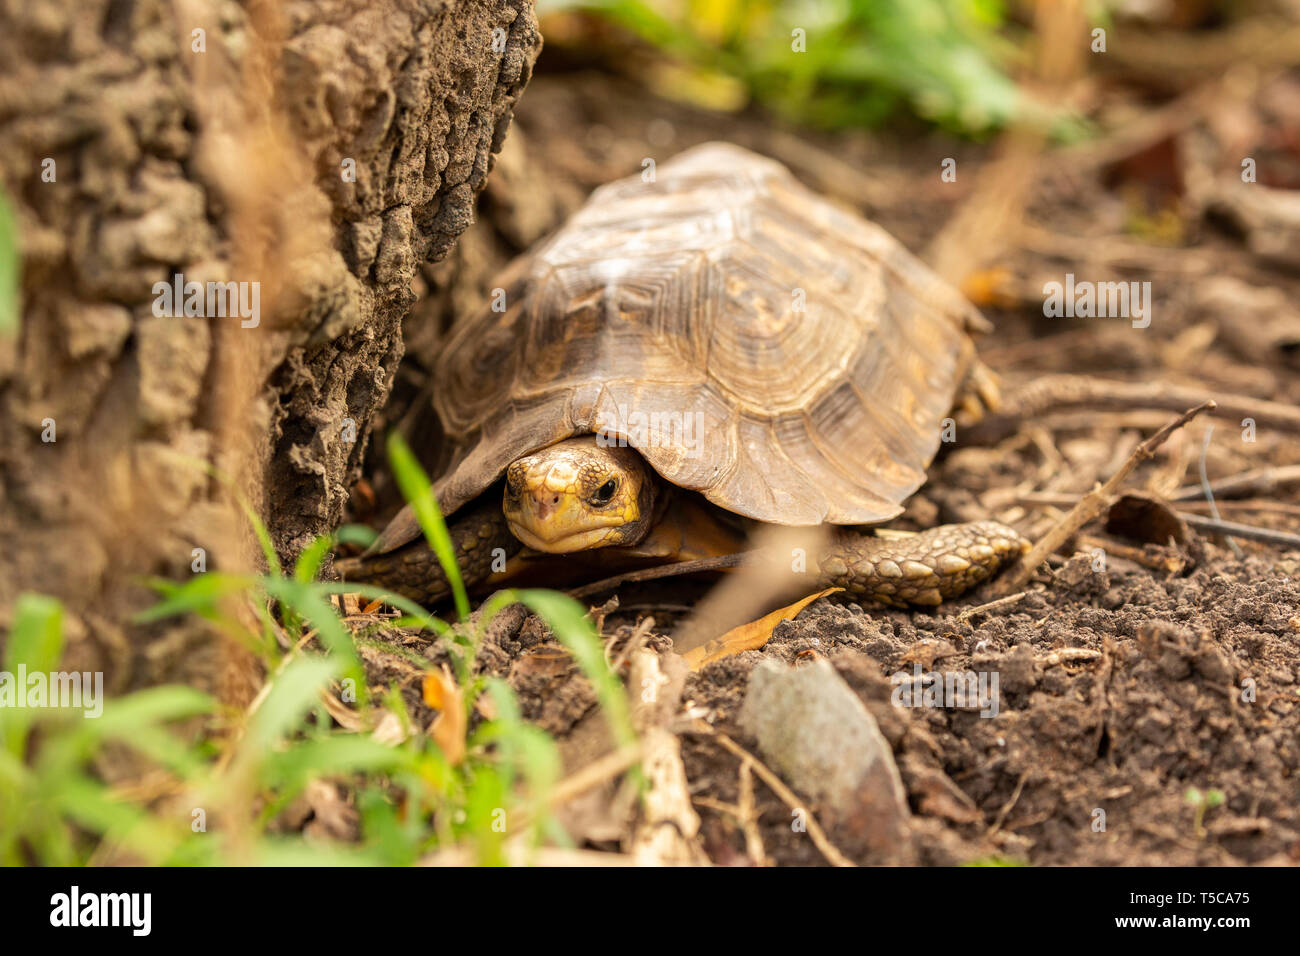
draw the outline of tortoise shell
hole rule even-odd
[[[700,493],[720,507],[761,521],[796,525],[873,523],[895,517],[905,499],[922,484],[956,391],[974,356],[968,331],[987,326],[974,307],[879,227],[814,195],[776,162],[729,144],[707,144],[681,153],[651,176],[639,175],[601,187],[558,233],[512,265],[497,293],[497,306],[458,326],[436,365],[434,405],[456,454],[435,491],[446,514],[482,493],[514,459],[571,436],[593,433],[634,446],[665,480]]]

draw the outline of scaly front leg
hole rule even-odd
[[[906,537],[881,537],[857,531],[842,531],[820,558],[820,574],[825,585],[843,587],[854,596],[896,606],[915,605],[937,605],[959,595],[991,577],[1030,548],[1030,542],[1013,529],[992,520],[941,526]]]

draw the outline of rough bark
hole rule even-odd
[[[338,522],[403,351],[401,325],[420,266],[444,257],[467,225],[541,44],[530,0],[325,0],[278,3],[186,0],[0,0],[0,179],[16,214],[22,258],[22,327],[17,340],[0,343],[0,630],[19,592],[33,590],[62,597],[68,608],[69,666],[106,671],[114,688],[175,679],[214,685],[227,668],[209,635],[192,624],[133,625],[130,616],[151,602],[145,575],[182,579],[193,573],[194,549],[204,548],[207,569],[247,569],[256,563],[228,488],[239,488],[265,520],[278,552],[286,558]],[[239,317],[157,315],[155,285],[180,272],[186,280],[258,283],[260,307],[257,327],[244,328]]]

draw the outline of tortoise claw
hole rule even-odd
[[[1001,403],[1001,392],[999,378],[990,368],[976,358],[958,390],[956,404],[958,424],[967,427],[977,424],[988,414],[997,410]]]

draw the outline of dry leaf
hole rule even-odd
[[[498,709],[496,704],[493,699],[486,694],[480,694],[475,700],[475,709],[485,720],[496,720],[498,716]]]
[[[398,716],[390,711],[386,711],[379,721],[372,734],[372,739],[379,743],[395,746],[403,742],[408,737]]]
[[[333,781],[313,780],[308,783],[303,796],[311,812],[311,817],[303,828],[304,835],[309,838],[349,841],[359,838],[359,814],[340,793],[339,788]]]
[[[830,588],[820,592],[812,594],[792,604],[772,612],[756,620],[732,629],[723,635],[687,652],[684,656],[692,670],[697,670],[712,662],[743,651],[761,648],[770,640],[773,631],[778,624],[794,617],[815,600],[844,589],[840,588]]]
[[[459,764],[465,756],[467,723],[462,694],[445,663],[440,671],[426,671],[423,683],[423,699],[427,705],[439,711],[428,732],[441,749],[451,765]]]
[[[1017,304],[1017,299],[1012,290],[1013,278],[1009,270],[1004,267],[994,267],[986,270],[971,273],[962,281],[962,290],[971,301],[978,306],[1005,306]]]
[[[352,732],[361,732],[365,726],[365,722],[362,716],[355,710],[349,707],[333,694],[327,691],[322,691],[321,696],[327,711],[341,727]]]

